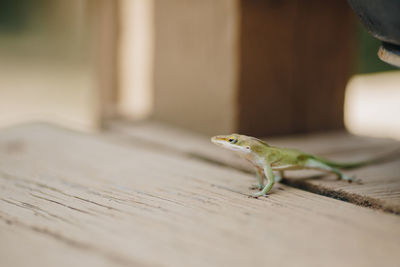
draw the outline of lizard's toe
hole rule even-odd
[[[251,190],[259,190],[263,189],[264,186],[262,186],[254,184],[255,185],[252,185],[248,188]]]
[[[257,198],[263,196],[267,197],[267,194],[266,194],[262,192],[260,192],[250,195],[254,198]]]
[[[359,179],[358,179],[354,176],[352,176],[342,175],[341,179],[349,182],[350,183],[359,181]]]

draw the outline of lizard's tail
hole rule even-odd
[[[396,158],[400,158],[400,148],[385,154],[381,156],[373,158],[368,160],[356,162],[345,163],[328,160],[324,158],[318,157],[316,157],[316,159],[332,167],[338,168],[341,169],[353,169],[369,165],[377,164],[392,161],[396,159]]]

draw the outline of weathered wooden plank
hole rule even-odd
[[[226,168],[188,157],[183,153],[174,153],[169,150],[158,150],[135,138],[130,142],[99,136],[88,136],[46,126],[27,126],[0,131],[0,250],[8,255],[1,261],[7,266],[21,266],[25,261],[16,258],[34,246],[34,255],[30,254],[29,261],[31,265],[46,264],[50,267],[55,260],[63,261],[69,258],[73,262],[82,260],[87,265],[97,266],[98,261],[105,266],[120,265],[127,266],[226,266],[271,265],[322,266],[397,266],[399,259],[400,217],[360,207],[279,184],[268,198],[253,199],[247,197],[247,186],[254,181],[252,176],[232,168]],[[48,262],[44,259],[47,252],[52,253]],[[21,254],[16,253],[20,241]]]
[[[52,266],[63,266],[67,267],[74,266],[124,266],[125,264],[109,256],[104,252],[95,250],[91,247],[75,242],[62,235],[58,235],[54,233],[46,232],[44,228],[35,227],[6,218],[3,214],[0,214],[0,257],[2,266],[39,266],[43,267]],[[140,266],[140,264],[130,262],[136,266]]]
[[[324,174],[324,179],[308,179],[319,172],[303,171],[297,171],[287,172],[287,178],[283,181],[288,184],[322,194],[341,199],[365,206],[377,208],[396,213],[400,213],[400,156],[396,160],[345,172],[349,175],[358,177],[362,180],[362,184],[355,183],[351,184],[343,181],[338,181],[331,175]],[[266,139],[270,144],[282,147],[296,148],[305,151],[321,155],[334,160],[343,161],[355,161],[368,159],[400,148],[400,142],[388,139],[381,139],[356,136],[343,132],[332,132],[317,134],[293,136],[289,137]],[[123,123],[114,123],[112,128],[119,132],[131,137],[156,143],[161,147],[168,147],[184,153],[247,171],[253,171],[250,166],[231,152],[220,149],[209,142],[209,138],[200,135],[196,135],[158,123],[150,122],[142,124],[137,124],[133,127]]]

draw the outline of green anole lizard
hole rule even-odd
[[[381,161],[381,158],[372,160],[350,163],[341,163],[335,162],[310,154],[308,154],[298,150],[274,147],[269,145],[263,141],[253,137],[237,134],[221,135],[212,137],[211,141],[215,144],[222,147],[236,152],[240,156],[250,162],[254,166],[258,180],[258,188],[262,190],[252,195],[255,197],[265,196],[271,189],[275,183],[283,177],[283,171],[288,170],[311,169],[319,170],[336,174],[338,178],[350,182],[355,181],[355,178],[346,175],[339,171],[339,169],[349,169],[363,166]],[[273,171],[277,171],[279,175],[274,175]],[[264,186],[264,179],[268,181]]]

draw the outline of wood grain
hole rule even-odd
[[[152,147],[135,137],[131,142],[111,136],[88,136],[44,125],[31,125],[0,131],[0,255],[5,266],[24,266],[27,262],[34,266],[53,266],[58,261],[61,265],[76,264],[90,266],[237,266],[259,265],[284,266],[292,265],[301,266],[397,266],[399,258],[400,217],[364,208],[279,184],[269,198],[253,199],[247,197],[247,186],[255,180],[252,176],[237,170],[212,164],[177,153]]]
[[[376,208],[395,213],[400,213],[400,156],[397,152],[397,157],[392,161],[345,172],[349,175],[354,176],[362,180],[362,184],[355,183],[351,184],[343,181],[338,181],[331,175],[324,174],[321,180],[312,178],[321,178],[321,173],[309,171],[294,171],[286,172],[287,177],[283,182],[287,184],[313,192],[365,206]],[[364,137],[352,135],[345,132],[329,132],[319,134],[301,135],[277,138],[266,138],[268,143],[280,147],[296,148],[308,152],[317,154],[338,161],[355,161],[368,159],[396,151],[400,152],[400,142],[388,139],[381,139]],[[253,172],[252,168],[244,161],[229,151],[218,148],[209,142],[209,137],[192,134],[176,128],[154,122],[133,125],[132,127],[124,123],[114,123],[111,128],[116,131],[132,138],[157,143],[159,148],[164,147],[208,161],[232,167],[248,172]]]

